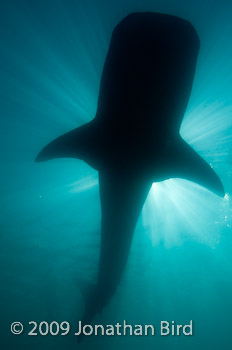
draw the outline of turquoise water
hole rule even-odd
[[[0,324],[3,349],[106,349],[188,349],[229,349],[232,344],[230,332],[232,320],[232,264],[231,260],[232,238],[232,99],[231,94],[232,56],[232,7],[228,1],[111,1],[11,1],[0,4],[0,80],[1,111],[0,126],[0,155],[1,159],[0,186],[0,252],[1,274],[0,294],[1,316]],[[184,324],[194,321],[194,336],[140,336],[89,337],[79,345],[72,334],[65,336],[27,336],[30,330],[29,321],[68,321],[75,328],[82,315],[83,301],[79,287],[81,279],[93,280],[97,273],[100,238],[100,205],[97,173],[80,160],[62,159],[36,165],[34,159],[43,146],[56,137],[90,120],[95,116],[101,74],[113,27],[125,16],[134,11],[153,11],[176,15],[191,21],[199,34],[201,46],[193,89],[180,134],[215,170],[223,182],[226,194],[223,199],[196,185],[184,180],[174,179],[153,185],[138,222],[126,271],[116,294],[107,308],[96,319],[96,323],[111,324],[125,320],[131,324],[153,324],[158,327],[162,320]],[[15,336],[10,333],[10,324],[20,320],[25,326],[25,333]]]

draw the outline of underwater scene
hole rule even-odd
[[[196,349],[230,349],[232,344],[232,111],[232,3],[228,0],[203,1],[165,0],[40,0],[9,0],[0,2],[0,197],[0,315],[0,347],[4,350],[22,349],[26,350],[127,349],[191,350]],[[102,73],[114,28],[130,13],[152,12],[176,16],[190,22],[198,34],[200,45],[192,88],[180,130],[181,137],[209,164],[223,184],[225,194],[219,196],[205,187],[184,178],[171,178],[153,183],[138,217],[126,266],[115,291],[105,307],[94,315],[82,339],[77,335],[85,308],[89,285],[96,283],[99,266],[102,223],[102,194],[98,171],[81,159],[57,158],[41,163],[35,161],[40,151],[54,139],[93,120],[97,112]],[[142,128],[144,116],[142,110],[138,120]],[[117,265],[110,250],[107,258]],[[117,187],[111,182],[112,193],[117,193]],[[131,210],[124,203],[126,216]],[[101,325],[95,335],[95,325]],[[110,279],[109,275],[105,278],[106,286]],[[118,192],[118,207],[121,196]]]

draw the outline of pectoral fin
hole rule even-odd
[[[63,135],[54,140],[44,147],[41,151],[36,158],[36,162],[40,162],[50,160],[57,158],[73,158],[82,159],[96,169],[98,161],[97,156],[97,143],[96,139],[97,135],[96,128],[93,122],[90,122]]]
[[[224,197],[225,193],[223,185],[219,177],[212,168],[192,147],[187,144],[184,140],[180,139],[173,151],[175,154],[173,157],[175,164],[176,173],[174,177],[183,178],[196,183],[206,188],[219,196]]]

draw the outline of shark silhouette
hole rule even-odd
[[[96,313],[102,310],[113,295],[119,283],[127,261],[137,220],[153,182],[157,182],[172,178],[182,178],[197,183],[220,196],[224,196],[223,185],[213,169],[180,137],[179,132],[191,91],[200,43],[198,36],[194,28],[189,22],[174,16],[155,13],[133,13],[123,19],[114,30],[103,70],[96,115],[92,121],[59,137],[47,145],[37,156],[36,161],[40,162],[60,157],[72,157],[82,159],[99,172],[100,199],[102,212],[101,231],[101,247],[98,280],[86,296],[86,307],[82,322],[89,325]]]

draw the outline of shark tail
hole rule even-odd
[[[84,300],[84,310],[83,314],[81,318],[81,322],[83,326],[92,324],[93,320],[98,313],[102,314],[102,310],[104,306],[101,302],[101,295],[98,290],[97,284],[93,284],[93,283],[82,280],[80,285],[79,284],[79,289],[81,293]],[[78,337],[78,343],[82,342],[83,337],[83,333],[80,333]]]

